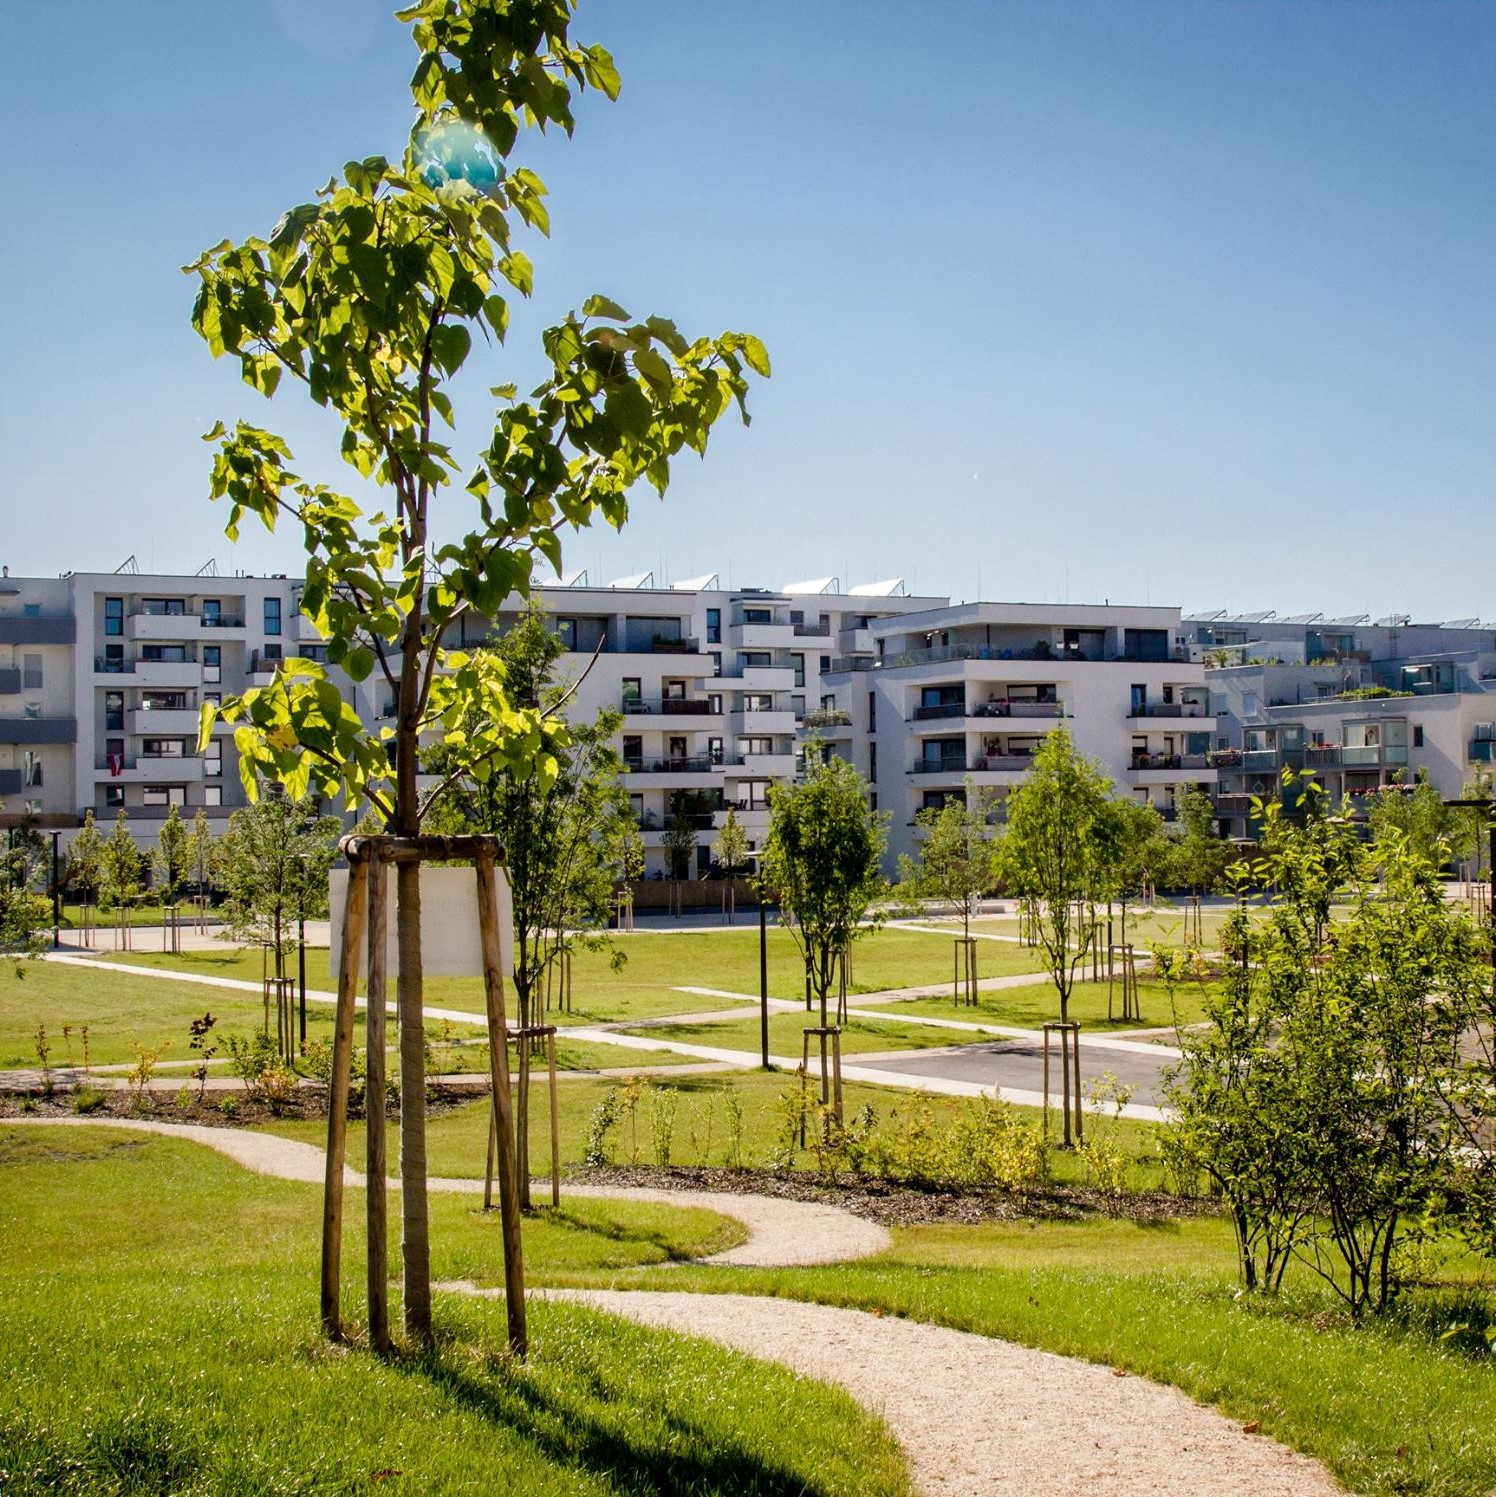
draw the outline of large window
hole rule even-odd
[[[123,636],[124,601],[122,597],[106,597],[104,601],[104,632],[107,638]]]
[[[105,732],[124,732],[124,693],[111,691],[105,693]]]
[[[721,608],[708,608],[706,612],[706,642],[710,644],[721,644]]]
[[[220,626],[222,621],[221,600],[215,599],[203,599],[201,606],[201,622],[203,627],[211,628]]]
[[[206,807],[221,807],[223,790],[219,785],[204,786],[203,797],[203,802]]]
[[[43,656],[39,653],[27,653],[22,656],[22,681],[23,689],[41,689],[43,685]]]
[[[282,631],[282,622],[281,599],[277,597],[267,597],[264,601],[263,611],[264,633],[267,637],[279,636]]]
[[[24,756],[23,769],[23,786],[29,788],[40,788],[43,784],[43,773],[42,762],[40,754],[33,750],[27,750]]]
[[[169,786],[157,785],[148,785],[143,787],[142,803],[148,807],[186,806],[186,786],[174,785]]]
[[[202,654],[203,669],[202,678],[205,683],[212,684],[217,684],[221,682],[221,646],[210,645],[203,647]]]

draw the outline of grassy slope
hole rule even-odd
[[[841,1394],[720,1349],[622,1323],[575,1307],[534,1303],[530,1314],[534,1355],[520,1368],[503,1357],[503,1305],[439,1296],[439,1351],[390,1366],[323,1346],[315,1322],[318,1191],[262,1179],[189,1144],[93,1131],[0,1130],[0,1298],[8,1305],[0,1358],[0,1482],[7,1492],[193,1490],[235,1492],[522,1490],[528,1494],[907,1493],[903,1461],[885,1429]],[[706,1214],[592,1202],[526,1226],[531,1275],[574,1273],[697,1251],[722,1239],[719,1220]],[[497,1228],[457,1198],[433,1198],[434,1272],[443,1277],[492,1266]],[[348,1276],[359,1281],[361,1196],[353,1193]],[[58,1223],[68,1224],[67,1259],[57,1256]]]
[[[1143,1027],[1153,1028],[1197,1022],[1203,1015],[1199,985],[1189,982],[1178,984],[1172,999],[1164,983],[1139,976],[1141,1022],[1107,1018],[1107,983],[1084,982],[1072,989],[1069,1014],[1090,1029],[1109,1031]],[[1050,982],[1039,980],[1033,985],[981,993],[977,1006],[956,1007],[949,998],[928,998],[902,1001],[887,1006],[893,1014],[906,1013],[1038,1029],[1044,1021],[1059,1018],[1058,999]],[[1113,995],[1113,1011],[1120,1014],[1121,992],[1119,984]]]

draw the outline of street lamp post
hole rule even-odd
[[[767,973],[767,935],[765,890],[762,879],[761,851],[752,851],[747,855],[755,864],[757,876],[755,882],[758,905],[759,928],[760,1004],[761,1036],[761,1066],[766,1071],[770,1069],[768,984]]]
[[[60,899],[61,895],[59,879],[60,855],[60,831],[52,830],[52,856],[51,879],[54,931],[53,946],[54,950],[60,948]]]

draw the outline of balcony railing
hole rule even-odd
[[[1128,715],[1133,718],[1204,718],[1211,715],[1208,703],[1185,702],[1181,703],[1136,703],[1131,706]]]
[[[850,712],[838,709],[818,709],[806,713],[802,721],[802,726],[806,729],[816,729],[850,727],[852,721]]]
[[[708,772],[722,766],[727,760],[723,757],[703,755],[648,760],[641,758],[624,758],[625,771],[633,773],[697,773]]]
[[[1345,745],[1339,750],[1344,767],[1374,767],[1380,765],[1382,757],[1381,745]]]
[[[1339,745],[1310,745],[1303,750],[1303,762],[1305,767],[1314,768],[1338,767],[1342,760],[1342,751]]]
[[[1214,802],[1215,813],[1219,817],[1244,817],[1250,814],[1252,799],[1248,794],[1232,794],[1217,795]]]
[[[912,766],[911,773],[920,774],[951,773],[963,773],[967,768],[964,756],[935,759],[920,759]]]
[[[1129,768],[1135,770],[1174,770],[1207,768],[1209,756],[1204,754],[1133,754]]]
[[[965,717],[968,710],[964,702],[952,702],[918,706],[913,709],[912,721],[923,721]]]
[[[805,637],[829,637],[831,630],[830,621],[802,621],[794,623],[793,630],[795,635]]]
[[[1264,749],[1262,750],[1246,750],[1241,755],[1241,768],[1250,771],[1272,771],[1278,768],[1278,753],[1276,749]]]
[[[972,761],[971,768],[976,771],[1027,771],[1033,764],[1033,755],[1016,754],[979,756]]]
[[[1206,756],[1209,767],[1222,768],[1230,768],[1241,767],[1243,758],[1242,751],[1238,749],[1229,748],[1212,751]]]
[[[622,702],[622,710],[625,715],[696,716],[719,716],[723,712],[720,704],[714,706],[708,699],[655,698],[651,699],[625,697]]]

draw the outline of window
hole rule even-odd
[[[111,691],[105,693],[105,731],[124,732],[124,693]]]
[[[708,758],[713,765],[722,765],[724,757],[724,745],[722,737],[709,737],[708,742]]]
[[[805,684],[805,655],[801,652],[795,652],[790,655],[791,665],[794,672],[793,685],[798,688],[803,688]]]
[[[123,656],[123,645],[116,643],[111,643],[105,645],[105,655],[103,665],[104,673],[122,673],[127,669]]]
[[[40,788],[43,784],[43,771],[41,757],[36,751],[28,750],[25,754],[23,763],[22,780],[23,786],[27,788]]]
[[[222,807],[222,787],[217,785],[204,786],[203,797],[203,804],[207,807]]]
[[[187,710],[189,706],[187,693],[182,691],[149,691],[142,694],[141,706],[144,711],[178,711]]]
[[[773,738],[766,736],[751,736],[738,739],[739,752],[744,755],[762,755],[773,754]]]
[[[221,600],[204,598],[201,605],[201,623],[203,627],[208,628],[220,627],[222,621]]]
[[[172,738],[144,738],[142,752],[146,757],[161,758],[180,758],[185,756],[184,740]]]
[[[742,711],[773,711],[773,701],[772,694],[764,693],[744,693],[742,700]]]
[[[185,600],[178,598],[144,598],[142,602],[142,610],[146,615],[180,617],[185,615]]]
[[[282,628],[281,600],[277,597],[267,597],[264,601],[263,609],[264,635],[271,637],[280,636]]]
[[[141,660],[152,663],[184,663],[187,658],[185,645],[176,644],[151,644],[141,646]]]
[[[739,664],[746,668],[755,668],[770,667],[772,663],[772,654],[768,651],[745,650],[739,653]]]
[[[721,644],[721,608],[708,608],[706,612],[706,642],[710,644]]]
[[[122,597],[106,597],[104,601],[104,632],[106,637],[120,637],[123,633],[124,601]]]
[[[763,809],[767,807],[770,781],[763,779],[741,781],[741,789],[744,797],[740,805],[742,809]]]
[[[203,665],[202,676],[204,682],[216,684],[221,682],[222,678],[221,669],[221,646],[212,645],[203,647],[202,654]]]
[[[622,743],[622,755],[626,764],[635,768],[639,767],[642,762],[642,736],[636,735],[624,735]]]
[[[1424,746],[1424,727],[1420,724],[1414,724],[1412,727],[1412,746],[1416,748],[1420,748]]]
[[[573,618],[562,618],[557,620],[557,638],[563,649],[570,652],[575,652],[577,648],[577,620]]]
[[[745,608],[743,612],[743,624],[748,625],[767,625],[773,622],[771,610],[766,608]]]
[[[641,678],[622,678],[622,699],[625,705],[640,702],[642,698],[641,683]]]
[[[29,798],[23,801],[23,812],[29,816],[38,816],[42,814],[44,809],[42,800],[38,798]]]
[[[217,741],[210,741],[203,755],[204,777],[218,778],[222,776],[222,743]]]
[[[629,794],[629,801],[630,813],[636,824],[641,823],[645,817],[643,794]]]
[[[869,690],[867,706],[868,732],[876,730],[876,693]]]
[[[22,616],[30,618],[41,617],[41,605],[38,603],[23,603]]]
[[[143,788],[142,801],[145,806],[151,807],[176,806],[181,807],[186,805],[185,786],[175,785],[148,785]]]
[[[27,653],[22,656],[22,681],[23,689],[41,689],[43,685],[43,656],[38,653]]]
[[[124,787],[119,785],[106,785],[105,790],[105,808],[121,808],[125,805]]]
[[[37,702],[28,702],[23,705],[23,718],[27,720],[40,720],[42,715],[41,708],[41,704]]]
[[[1144,715],[1147,701],[1147,689],[1146,684],[1133,684],[1130,689],[1130,715],[1134,717]]]
[[[877,778],[877,747],[875,742],[869,745],[869,782],[876,782]]]
[[[832,657],[828,655],[822,655],[820,658],[819,669],[821,673],[829,673],[831,670]]]
[[[279,662],[283,657],[281,643],[267,642],[263,648],[262,657],[265,662]]]
[[[106,760],[110,762],[107,766],[113,769],[115,760],[119,761],[120,767],[123,767],[124,749],[124,739],[120,737],[108,737],[105,743]]]
[[[719,693],[708,695],[708,709],[709,715],[720,715],[723,710],[723,696]]]

